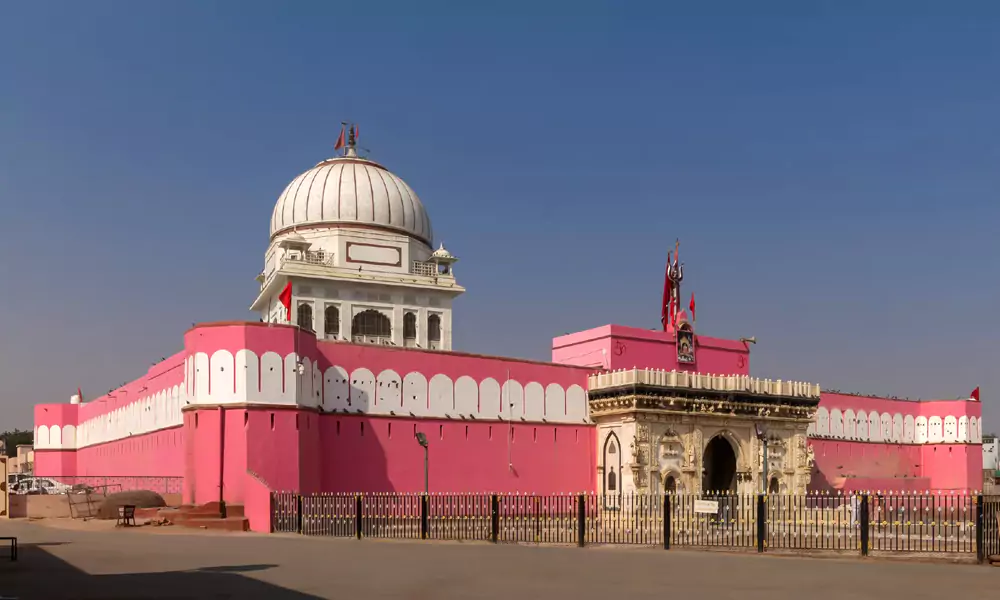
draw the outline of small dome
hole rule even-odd
[[[443,244],[444,243],[440,244],[438,249],[434,251],[431,255],[431,259],[455,260],[455,256],[451,254],[448,250],[444,248]]]
[[[317,225],[359,225],[383,229],[412,236],[431,246],[433,235],[430,220],[422,203],[416,194],[403,180],[375,162],[350,155],[326,160],[292,180],[277,200],[272,216],[270,231],[271,237],[291,229]]]

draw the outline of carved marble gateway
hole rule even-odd
[[[745,386],[741,389],[727,390],[683,387],[672,385],[637,385],[633,377],[627,385],[603,387],[590,392],[590,413],[598,427],[598,457],[612,435],[627,452],[625,457],[628,463],[620,468],[620,480],[615,482],[615,493],[661,493],[665,490],[695,492],[731,490],[747,494],[764,490],[764,444],[757,438],[757,427],[764,432],[767,442],[767,487],[776,491],[804,493],[810,480],[814,459],[805,434],[819,403],[813,394],[792,393],[784,395],[772,389],[757,393]],[[618,466],[598,464],[598,478],[602,478]],[[610,489],[603,480],[598,489]]]

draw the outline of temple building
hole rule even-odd
[[[807,490],[972,490],[982,486],[981,408],[977,392],[967,399],[919,402],[828,392],[815,383],[752,377],[750,367],[752,338],[733,340],[702,335],[695,320],[693,296],[688,311],[681,308],[682,267],[677,244],[668,260],[659,330],[607,325],[554,338],[550,362],[464,353],[452,347],[452,302],[465,291],[455,276],[456,257],[436,240],[427,208],[409,185],[378,162],[358,155],[356,126],[343,130],[336,155],[297,175],[276,198],[251,322],[199,323],[181,335],[181,348],[127,385],[93,397],[35,406],[35,475],[54,478],[148,476],[177,481],[185,503],[248,504],[269,490],[316,492],[433,492],[602,493],[612,505],[621,494],[718,491],[803,493]],[[419,433],[432,457],[426,484]]]

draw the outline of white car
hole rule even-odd
[[[14,493],[23,494],[63,494],[71,491],[72,487],[49,478],[34,477],[23,479],[16,484],[17,489]]]

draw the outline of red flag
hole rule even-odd
[[[689,306],[691,313],[692,321],[696,321],[695,310],[695,296],[694,292],[692,292],[691,299],[689,305]]]
[[[661,312],[661,322],[664,331],[667,331],[667,325],[671,318],[671,301],[670,258],[670,254],[668,251],[668,258],[665,273]]]
[[[288,282],[283,290],[279,295],[279,300],[286,310],[286,321],[291,322],[292,283]]]
[[[83,402],[83,398],[82,394],[81,389],[79,386],[78,389],[77,396],[79,397],[79,401],[82,403]]]
[[[978,385],[972,392],[970,395],[970,399],[971,399],[978,402],[980,401],[980,388]]]
[[[358,139],[359,135],[358,130],[358,126],[355,124],[353,127],[354,137],[355,141]]]
[[[342,149],[345,145],[345,129],[342,125],[342,129],[334,147],[334,151]]]

